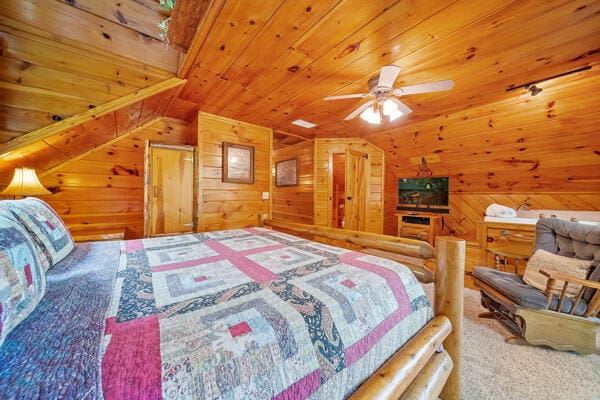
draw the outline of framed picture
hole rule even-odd
[[[288,186],[298,186],[298,162],[296,157],[292,159],[276,162],[275,175],[275,182],[277,187]]]
[[[223,142],[223,166],[222,182],[243,183],[254,183],[254,147],[225,142]]]

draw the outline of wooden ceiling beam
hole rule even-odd
[[[66,166],[74,162],[82,159],[90,155],[98,152],[103,150],[127,137],[131,136],[145,129],[155,123],[156,119],[152,119],[154,120],[149,121],[142,125],[130,130],[119,136],[117,136],[107,141],[102,144],[87,151],[81,153],[39,174],[39,178],[43,178],[53,173],[62,169]]]
[[[157,94],[182,85],[186,82],[186,80],[175,78],[171,78],[151,86],[136,91],[130,94],[101,105],[48,126],[38,129],[26,134],[4,143],[0,143],[0,155],[4,155],[9,152],[46,138],[62,131],[95,119],[105,114],[110,113]]]

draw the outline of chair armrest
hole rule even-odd
[[[581,299],[586,287],[588,288],[597,289],[593,297],[590,301],[584,316],[585,317],[595,316],[600,310],[600,286],[600,282],[593,281],[585,279],[581,279],[566,275],[547,271],[542,269],[538,271],[548,278],[545,293],[547,297],[547,309],[549,308],[552,300],[553,294],[560,293],[560,299],[556,310],[562,310],[562,305],[565,298],[566,288],[569,283],[574,283],[583,286],[575,298],[570,311],[569,314],[573,314],[575,308]],[[555,283],[558,281],[564,281],[565,283],[562,288]]]
[[[593,281],[585,279],[581,279],[570,276],[548,271],[542,269],[538,271],[543,275],[549,278],[549,283],[551,278],[553,280],[558,280],[572,283],[576,283],[581,285],[587,287],[595,289],[600,289],[600,282]]]

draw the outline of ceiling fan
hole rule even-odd
[[[381,114],[389,117],[391,122],[392,121],[403,115],[409,114],[412,110],[398,99],[395,97],[400,97],[404,95],[450,90],[454,85],[453,80],[445,80],[395,88],[392,87],[400,71],[400,67],[393,65],[387,65],[382,67],[379,75],[372,78],[368,81],[369,92],[361,94],[353,94],[324,97],[324,100],[333,100],[357,98],[373,98],[362,105],[345,117],[345,120],[351,120],[360,114],[361,118],[372,124],[377,124],[381,123]]]

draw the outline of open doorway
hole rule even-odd
[[[331,226],[335,228],[341,228],[353,230],[365,230],[368,186],[369,166],[368,154],[362,152],[346,149],[345,153],[332,153],[332,199]]]
[[[334,153],[333,156],[332,167],[333,175],[332,208],[332,217],[331,226],[335,228],[344,228],[345,222],[345,159],[346,161],[345,153]]]

